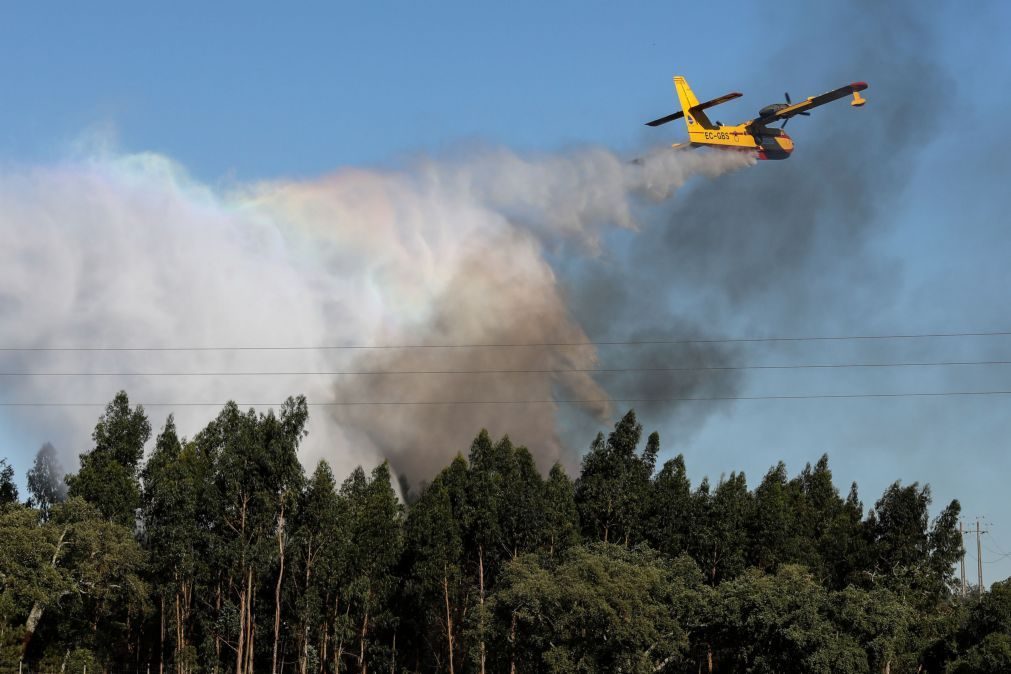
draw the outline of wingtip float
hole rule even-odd
[[[684,117],[689,137],[688,143],[679,143],[673,147],[710,147],[733,150],[755,152],[758,158],[764,160],[788,159],[794,148],[793,140],[783,130],[789,119],[797,115],[808,116],[811,109],[847,96],[852,95],[851,106],[862,107],[867,101],[858,93],[868,88],[866,82],[855,82],[817,96],[812,96],[794,105],[788,93],[784,95],[786,102],[767,105],[760,110],[758,117],[738,125],[724,125],[710,121],[705,110],[742,96],[738,91],[704,102],[699,102],[683,76],[674,76],[674,85],[682,110],[648,122],[645,125],[656,127]],[[777,128],[769,125],[780,121],[782,125]]]

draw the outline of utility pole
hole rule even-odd
[[[960,520],[959,526],[960,534],[964,536],[974,534],[976,538],[977,566],[977,597],[981,597],[983,592],[983,566],[981,540],[981,535],[989,533],[987,530],[981,528],[981,523],[982,517],[977,516],[975,522],[975,529],[964,530],[963,524]],[[966,546],[963,545],[961,564],[962,597],[967,596],[968,592],[965,567],[965,560]]]
[[[981,532],[979,519],[977,518],[976,523],[977,560],[978,572],[978,595],[982,598],[983,586],[983,572],[981,550],[981,542],[980,537],[981,533],[986,533],[985,531]]]
[[[961,582],[961,595],[963,599],[966,597],[967,591],[967,587],[965,565],[965,547],[964,543],[960,560]],[[960,539],[964,541],[964,527],[961,518],[959,522]]]

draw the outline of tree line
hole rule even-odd
[[[417,673],[804,672],[1011,672],[1011,581],[965,598],[954,584],[953,569],[962,552],[957,500],[929,519],[930,488],[895,481],[866,512],[854,483],[842,497],[824,456],[792,478],[780,462],[752,489],[741,472],[692,486],[683,455],[657,466],[661,440],[655,432],[646,439],[633,411],[593,440],[574,481],[557,463],[544,477],[527,448],[479,433],[468,450],[414,492],[395,482],[388,464],[353,471],[340,485],[325,460],[307,475],[297,457],[309,414],[304,397],[289,398],[277,412],[242,411],[231,402],[192,439],[181,439],[170,415],[144,461],[152,428],[145,411],[120,392],[101,415],[77,472],[64,477],[52,445],[43,445],[26,477],[29,497],[21,503],[9,464],[0,463],[0,662],[34,671],[122,671],[233,674]]]

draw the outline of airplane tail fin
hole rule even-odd
[[[714,129],[719,126],[711,123],[704,110],[742,96],[740,92],[732,92],[700,104],[684,77],[674,76],[674,84],[682,110],[646,123],[650,126],[659,126],[683,117],[685,118],[689,133],[698,132],[704,129]]]
[[[715,128],[701,108],[699,102],[684,77],[680,76],[674,76],[674,84],[689,132],[700,128],[706,129]]]

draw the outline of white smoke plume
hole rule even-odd
[[[106,153],[57,165],[0,167],[0,347],[285,347],[289,346],[581,342],[589,338],[570,313],[548,258],[552,254],[594,256],[608,227],[636,228],[636,203],[667,199],[692,176],[716,176],[754,163],[746,154],[660,151],[632,164],[603,149],[522,158],[506,150],[484,150],[453,159],[422,159],[401,170],[343,170],[315,180],[262,182],[220,189],[197,181],[164,155]],[[606,399],[608,394],[590,375],[389,375],[183,376],[183,372],[574,368],[594,365],[593,349],[491,349],[0,352],[3,372],[141,372],[150,376],[51,376],[3,377],[3,402],[106,402],[121,388],[147,407],[156,429],[171,411],[183,432],[192,435],[216,413],[216,407],[153,406],[160,403],[276,403],[289,394],[305,393],[311,402],[358,401]],[[528,444],[544,466],[566,455],[556,428],[556,405],[314,407],[305,460],[327,457],[339,472],[384,458],[413,480],[424,479],[467,444],[481,426]],[[3,420],[37,443],[50,439],[66,453],[84,451],[100,407],[6,408]],[[599,416],[611,413],[606,403],[594,403],[586,411]]]

